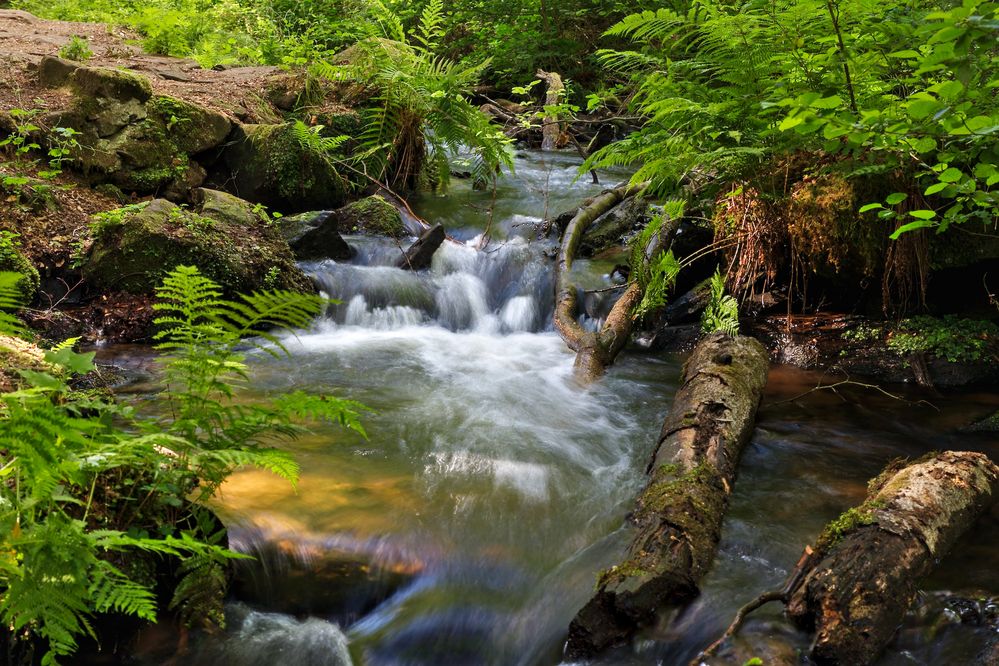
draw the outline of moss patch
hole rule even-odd
[[[135,294],[151,294],[168,271],[179,265],[195,265],[206,275],[220,284],[229,295],[268,288],[312,291],[312,284],[296,265],[290,250],[276,230],[266,225],[248,208],[245,216],[221,214],[217,207],[191,211],[158,198],[142,208],[130,207],[102,214],[92,227],[92,244],[82,261],[82,271],[91,287],[101,290],[120,290]],[[219,196],[207,195],[212,201],[229,197],[216,192]]]
[[[378,194],[353,202],[335,212],[341,233],[355,233],[385,236],[393,238],[402,238],[408,235],[399,211],[389,202]]]

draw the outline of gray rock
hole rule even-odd
[[[295,216],[282,218],[279,223],[281,232],[289,244],[296,257],[301,260],[323,259],[348,260],[356,253],[340,235],[334,211],[306,212]]]

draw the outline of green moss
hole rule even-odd
[[[653,473],[653,479],[640,497],[640,508],[635,518],[642,519],[661,512],[686,500],[692,502],[699,511],[706,511],[710,509],[700,492],[692,492],[698,485],[709,483],[716,474],[715,466],[705,462],[687,472],[681,474],[681,468],[674,464],[660,465]]]
[[[837,544],[845,537],[860,527],[876,523],[875,511],[883,506],[882,502],[875,500],[868,500],[858,507],[850,508],[834,520],[827,524],[817,542],[816,549],[824,553]]]
[[[23,277],[18,284],[24,303],[32,302],[40,286],[40,277],[36,268],[20,249],[19,234],[8,231],[0,231],[0,271],[20,273]]]
[[[99,67],[81,67],[74,72],[72,76],[73,89],[82,97],[122,100],[135,99],[143,102],[149,99],[153,93],[149,80],[145,77],[129,71]]]
[[[638,577],[646,575],[650,573],[632,560],[628,560],[618,565],[613,566],[598,573],[595,585],[595,590],[601,590],[614,580],[620,580],[625,578]]]
[[[151,293],[167,272],[180,264],[197,266],[206,275],[222,285],[228,294],[263,289],[265,281],[272,287],[312,292],[312,284],[297,267],[287,243],[272,229],[261,223],[247,204],[244,217],[235,219],[214,215],[207,209],[192,211],[158,198],[143,207],[133,206],[102,213],[92,229],[94,242],[80,263],[84,276],[95,288],[143,294]]]
[[[399,212],[392,204],[379,195],[374,195],[354,202],[345,206],[338,211],[341,222],[340,229],[342,233],[363,233],[386,236],[394,238],[401,238],[408,235]]]

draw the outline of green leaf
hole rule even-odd
[[[900,193],[896,192],[891,194],[886,197],[886,203],[890,205],[896,205],[904,201],[908,196],[904,193]]]
[[[952,166],[939,175],[939,180],[946,183],[954,183],[960,180],[963,176],[962,172],[958,169],[953,167]]]
[[[918,153],[923,154],[931,152],[937,148],[937,143],[935,139],[928,137],[924,137],[915,140],[912,144],[913,149]]]
[[[904,225],[900,227],[891,234],[890,238],[893,240],[897,240],[901,234],[922,228],[934,226],[937,223],[926,220],[919,220]]]
[[[917,218],[921,220],[930,220],[936,217],[936,212],[932,210],[922,209],[918,210],[909,211],[909,215],[913,217]]]
[[[939,182],[929,186],[925,191],[923,195],[929,196],[940,192],[950,186],[948,183]]]
[[[934,99],[929,99],[921,98],[909,102],[906,106],[909,116],[914,119],[919,120],[926,118],[940,107],[940,102]]]
[[[811,108],[824,109],[832,109],[840,107],[842,104],[842,98],[837,95],[822,98],[815,101],[810,104]]]
[[[880,203],[871,203],[863,206],[859,209],[859,212],[862,213],[868,212],[873,210],[884,209],[884,206]]]

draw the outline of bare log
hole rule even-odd
[[[915,596],[919,580],[929,573],[966,530],[999,498],[999,468],[980,452],[945,452],[892,473],[889,469],[877,479],[867,500],[853,515],[853,525],[839,532],[833,523],[824,536],[829,545],[818,547],[824,555],[789,598],[786,613],[797,625],[815,631],[810,655],[819,664],[872,664],[891,638]]]
[[[555,115],[545,115],[542,130],[542,141],[541,150],[546,151],[555,150],[565,144],[562,135],[562,124]],[[545,102],[545,106],[552,107],[560,104],[565,90],[564,84],[559,74],[554,72],[546,72],[540,69],[536,73],[537,77],[545,82],[547,86]]]
[[[588,201],[566,225],[556,263],[556,300],[554,323],[564,341],[577,355],[574,364],[579,377],[587,382],[599,377],[614,360],[630,337],[633,325],[632,312],[644,295],[642,287],[636,283],[629,285],[612,309],[600,330],[596,332],[586,330],[578,323],[578,289],[571,276],[572,264],[586,230],[601,215],[622,201],[641,192],[647,184],[619,186]],[[677,228],[679,220],[666,220],[645,249],[645,261],[651,261],[661,251],[668,247]]]
[[[756,412],[767,377],[768,359],[765,349],[753,338],[715,334],[699,342],[687,363],[681,386],[665,421],[654,457],[648,468],[649,480],[638,499],[631,520],[636,530],[625,560],[601,574],[595,595],[571,622],[566,652],[569,658],[587,657],[629,638],[637,629],[653,621],[657,609],[685,604],[699,594],[698,583],[712,565],[720,536],[720,530],[743,447],[752,433]]]

